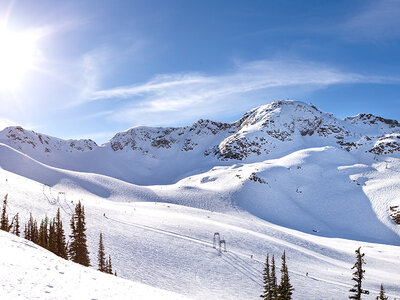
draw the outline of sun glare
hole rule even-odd
[[[13,32],[0,29],[0,90],[13,90],[17,88],[22,84],[22,80],[26,74],[27,71],[33,67],[37,56],[36,40],[34,35],[32,34],[21,32]]]

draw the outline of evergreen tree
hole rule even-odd
[[[33,218],[31,214],[30,213],[30,217],[27,224],[25,224],[24,236],[26,238],[24,239],[31,240],[31,222],[33,222]]]
[[[106,263],[107,264],[106,269],[106,273],[111,274],[113,274],[112,267],[111,257],[109,254],[109,257]]]
[[[19,215],[18,213],[14,216],[12,224],[12,233],[18,236],[20,236],[20,228],[19,219]]]
[[[106,258],[105,263],[105,273],[109,273],[109,262],[108,258]]]
[[[32,226],[32,231],[31,229],[32,235],[32,241],[37,244],[39,244],[39,234],[38,225],[36,220],[34,220]]]
[[[103,242],[102,233],[100,233],[99,241],[98,258],[98,270],[102,272],[104,272],[108,271],[106,268],[106,260],[105,255]]]
[[[25,229],[25,237],[26,239],[38,244],[39,238],[39,233],[36,220],[33,219],[32,214],[30,214],[30,217],[27,225]]]
[[[9,222],[7,212],[7,202],[8,194],[6,194],[3,201],[3,205],[2,210],[0,222],[0,229],[5,231],[9,231]]]
[[[28,235],[29,237],[28,228],[27,223],[26,225],[25,223],[24,230],[24,238],[28,240],[29,240]]]
[[[75,207],[75,211],[71,219],[71,233],[70,237],[71,241],[69,245],[69,253],[71,260],[82,265],[86,266],[90,266],[89,252],[88,251],[86,241],[87,243],[86,235],[85,230],[86,232],[86,224],[85,219],[84,208],[79,200],[79,202]]]
[[[277,297],[277,286],[276,269],[274,255],[272,256],[271,265],[270,283],[270,287],[271,299],[276,299]]]
[[[267,300],[271,300],[272,299],[271,282],[271,278],[269,260],[269,256],[267,253],[263,275],[264,291],[262,295],[260,295],[260,297]]]
[[[356,269],[354,273],[353,272],[353,276],[352,280],[356,282],[354,286],[349,291],[354,294],[348,297],[352,299],[360,300],[362,294],[369,294],[369,291],[367,290],[362,289],[362,281],[364,277],[365,270],[363,270],[362,265],[366,263],[363,259],[363,258],[365,254],[360,252],[360,247],[356,250],[355,251],[357,260],[352,269]]]
[[[285,252],[284,250],[282,257],[281,277],[281,281],[280,284],[278,288],[278,299],[285,300],[290,300],[294,289],[290,282],[287,264],[286,263],[286,257]]]
[[[56,250],[55,254],[65,259],[68,259],[66,242],[65,237],[63,226],[60,214],[60,208],[58,208],[54,224],[56,236],[56,246],[57,250]]]
[[[57,255],[57,239],[56,228],[55,219],[54,219],[50,222],[49,226],[48,241],[48,250],[52,252]]]
[[[19,217],[19,213],[17,213],[16,216],[15,221],[14,234],[18,236],[20,236],[20,230]]]
[[[44,248],[48,249],[48,217],[46,216],[41,222],[39,232],[39,242],[38,244]]]
[[[377,299],[382,300],[388,300],[388,298],[385,294],[384,289],[382,284],[381,283],[380,290],[380,294],[378,298],[377,296]]]

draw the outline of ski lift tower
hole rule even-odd
[[[60,203],[61,198],[64,198],[64,202],[66,202],[66,196],[65,192],[58,192],[57,199],[58,203]]]
[[[213,248],[216,249],[217,245],[220,245],[220,234],[217,232],[214,233],[213,242]]]
[[[225,240],[220,240],[219,245],[219,253],[222,253],[222,248],[224,252],[227,252],[226,248],[226,244]]]

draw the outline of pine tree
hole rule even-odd
[[[18,213],[14,216],[12,225],[12,233],[18,236],[20,236],[20,228],[19,219],[19,215]]]
[[[369,290],[363,290],[362,287],[362,281],[364,277],[365,270],[363,270],[362,265],[366,263],[363,259],[363,258],[365,254],[360,252],[360,247],[356,250],[355,251],[357,260],[352,269],[356,269],[354,273],[353,272],[353,276],[352,280],[356,282],[354,286],[349,291],[353,293],[354,294],[348,297],[352,299],[360,300],[362,294],[369,294]]]
[[[56,216],[54,223],[56,236],[56,250],[55,254],[65,259],[68,259],[66,242],[65,237],[63,226],[60,214],[60,208],[58,208]]]
[[[106,260],[105,255],[103,242],[102,233],[100,233],[99,241],[98,258],[98,270],[102,272],[104,272],[108,271],[106,268]]]
[[[106,268],[106,272],[109,274],[113,274],[112,267],[111,257],[109,254],[109,257],[106,263],[107,264]]]
[[[87,248],[86,229],[86,224],[85,219],[84,208],[79,201],[75,208],[75,211],[71,219],[71,233],[70,237],[71,241],[69,245],[69,253],[71,260],[82,265],[86,266],[90,266],[89,252]]]
[[[267,256],[265,260],[265,264],[263,276],[264,288],[264,292],[260,297],[264,299],[269,300],[274,299],[274,288],[271,288],[272,284],[273,286],[272,279],[269,263],[269,256],[267,253]]]
[[[272,257],[271,264],[271,268],[270,283],[270,287],[271,299],[276,299],[277,297],[277,286],[276,269],[274,255]]]
[[[385,294],[383,286],[383,284],[381,284],[380,289],[380,294],[378,298],[377,296],[377,299],[382,300],[388,300],[388,298]]]
[[[39,232],[39,245],[47,249],[48,247],[48,217],[46,216],[41,222]]]
[[[31,222],[33,222],[33,218],[31,213],[30,216],[30,217],[27,224],[25,224],[24,236],[26,238],[24,239],[31,240]]]
[[[30,239],[27,237],[29,237],[28,228],[27,224],[25,224],[24,229],[24,238],[28,240]]]
[[[25,229],[25,237],[26,239],[38,244],[39,238],[39,233],[36,220],[33,219],[32,214],[30,214],[30,219],[29,217],[28,223]]]
[[[109,262],[108,258],[106,258],[105,263],[105,273],[109,273]]]
[[[284,250],[282,257],[281,277],[281,281],[279,286],[278,289],[278,299],[285,300],[290,300],[294,289],[290,282],[287,264],[286,263],[286,257],[285,252]]]
[[[32,226],[32,231],[31,229],[32,235],[32,241],[37,244],[39,244],[39,234],[38,225],[36,220],[34,220]]]
[[[57,254],[57,237],[55,220],[54,218],[50,223],[49,225],[48,244],[48,250],[54,253],[55,254]]]
[[[262,295],[259,296],[262,298],[268,300],[272,299],[271,287],[271,280],[270,269],[269,260],[269,256],[267,253],[263,275],[264,291]]]
[[[7,212],[7,202],[8,194],[6,194],[3,201],[3,205],[2,210],[0,222],[0,229],[5,231],[9,231],[9,222]]]

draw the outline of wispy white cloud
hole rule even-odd
[[[114,110],[113,114],[108,117],[114,121],[122,121],[136,124],[143,123],[160,124],[175,123],[202,116],[207,111],[212,110],[214,113],[241,110],[246,106],[243,101],[249,106],[258,105],[261,99],[265,101],[265,97],[271,98],[276,96],[287,97],[297,96],[306,90],[310,92],[331,85],[338,84],[376,82],[384,82],[389,78],[370,77],[354,73],[344,72],[326,65],[312,62],[275,60],[262,60],[248,63],[239,63],[228,73],[216,75],[210,75],[198,73],[172,74],[157,75],[146,83],[97,91],[86,101],[124,99],[125,104]],[[260,99],[260,92],[264,94]]]
[[[66,72],[58,81],[65,85],[69,85],[71,91],[75,94],[66,101],[61,105],[61,109],[70,108],[91,101],[88,100],[95,91],[99,89],[101,83],[104,77],[111,68],[106,66],[111,65],[110,62],[113,52],[110,48],[104,46],[96,48],[84,54],[76,60],[70,63],[71,67],[61,66]]]
[[[351,34],[353,38],[370,38],[374,40],[384,38],[394,38],[400,36],[400,0],[382,0],[380,1],[372,1],[362,10],[355,15],[342,25],[342,29],[348,34]]]
[[[85,54],[82,59],[82,70],[83,78],[85,83],[82,92],[82,97],[90,96],[91,93],[98,88],[98,84],[100,79],[101,73],[99,70],[100,61],[103,60],[105,55],[103,50],[97,50],[90,53]]]
[[[78,117],[79,120],[86,120],[99,118],[108,116],[113,114],[113,110],[107,110],[105,111],[101,111],[90,114],[88,114]]]

